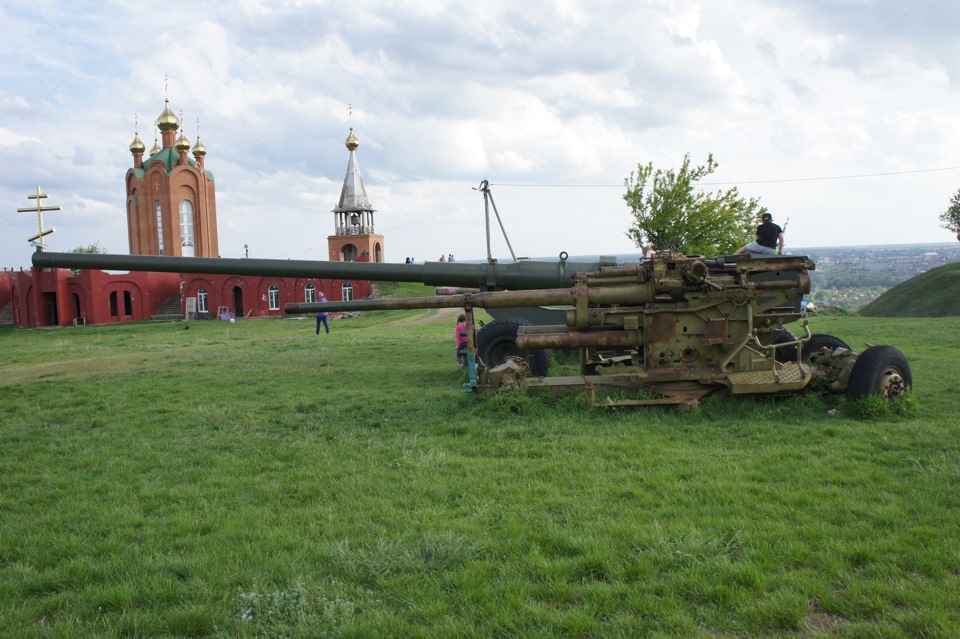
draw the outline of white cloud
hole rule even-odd
[[[49,217],[61,249],[97,241],[118,253],[126,250],[123,178],[132,161],[128,151],[136,111],[141,139],[151,147],[151,123],[163,109],[165,74],[174,111],[183,110],[186,137],[195,140],[197,118],[216,184],[222,254],[239,256],[246,242],[259,257],[302,252],[322,260],[349,154],[343,145],[350,123],[361,141],[358,157],[390,258],[434,259],[442,252],[477,258],[485,252],[482,197],[474,188],[487,177],[517,253],[528,255],[614,253],[632,250],[623,232],[630,218],[621,197],[623,178],[640,162],[673,168],[687,152],[700,164],[712,151],[720,163],[714,182],[738,183],[743,194],[760,197],[782,219],[790,218],[791,245],[952,241],[935,221],[960,183],[960,170],[841,180],[784,181],[957,166],[960,54],[953,29],[960,7],[945,0],[906,4],[883,0],[862,4],[812,0],[776,5],[758,0],[681,0],[510,2],[362,0],[351,4],[298,0],[215,5],[173,0],[161,12],[127,2],[53,1],[1,8],[0,71],[0,195],[7,204],[0,253],[6,264],[26,265],[36,220],[15,211],[39,183],[65,211]]]

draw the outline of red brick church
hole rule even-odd
[[[225,312],[237,318],[280,316],[286,302],[314,302],[322,292],[331,300],[369,297],[369,281],[255,276],[136,272],[115,275],[93,269],[75,274],[67,269],[36,269],[0,272],[0,317],[22,327],[98,324],[176,317],[214,318]],[[168,101],[156,124],[161,137],[145,158],[146,149],[137,132],[129,148],[134,164],[126,173],[126,209],[130,254],[219,258],[214,174],[206,168],[206,149],[198,137],[192,147]],[[374,214],[366,193],[355,156],[359,142],[351,129],[345,143],[350,155],[339,204],[333,209],[336,230],[328,239],[330,261],[384,261],[384,237],[375,233]]]

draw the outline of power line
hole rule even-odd
[[[960,169],[960,167],[942,167],[944,168],[921,169],[908,171],[886,172],[867,174],[860,174],[836,176],[830,176],[807,178],[796,178],[769,180],[743,181],[735,184],[753,184],[774,183],[803,182],[832,180],[855,179],[874,177],[880,177],[935,172],[948,171]],[[734,184],[733,182],[725,182],[721,183],[702,183],[705,185],[717,185]]]
[[[415,220],[407,223],[381,230],[380,233],[384,233],[416,224],[439,217],[460,211],[470,207],[475,207],[482,203],[478,201],[460,206],[440,213]],[[325,246],[319,246],[310,248],[274,256],[268,259],[280,258],[309,252],[317,250],[326,250]]]
[[[697,186],[718,186],[752,184],[766,184],[821,181],[855,179],[937,172],[960,170],[960,166],[890,172],[804,178],[785,178],[781,179],[698,183]],[[625,184],[533,184],[511,183],[490,183],[490,186],[529,188],[623,188]],[[406,227],[462,210],[480,204],[475,202],[452,209],[383,230],[383,233]],[[277,258],[325,249],[322,245],[275,256]]]
[[[764,180],[732,181],[718,182],[706,182],[698,183],[699,186],[717,186],[751,184],[763,184],[818,181],[855,179],[937,172],[959,170],[960,166],[948,167],[903,171],[833,176],[827,176],[804,178],[787,178]],[[509,183],[491,183],[491,186],[506,187],[560,188],[623,188],[625,184],[531,184]]]

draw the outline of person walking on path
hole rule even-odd
[[[326,333],[329,334],[330,332],[328,321],[328,313],[325,311],[316,312],[316,335],[319,335],[321,324],[325,327]],[[319,302],[324,303],[328,301],[324,292],[320,292],[319,296],[320,296]]]

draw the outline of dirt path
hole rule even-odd
[[[412,320],[403,320],[389,323],[385,326],[401,326],[414,325],[428,323],[451,317],[455,317],[463,310],[459,308],[440,308],[428,316]]]

